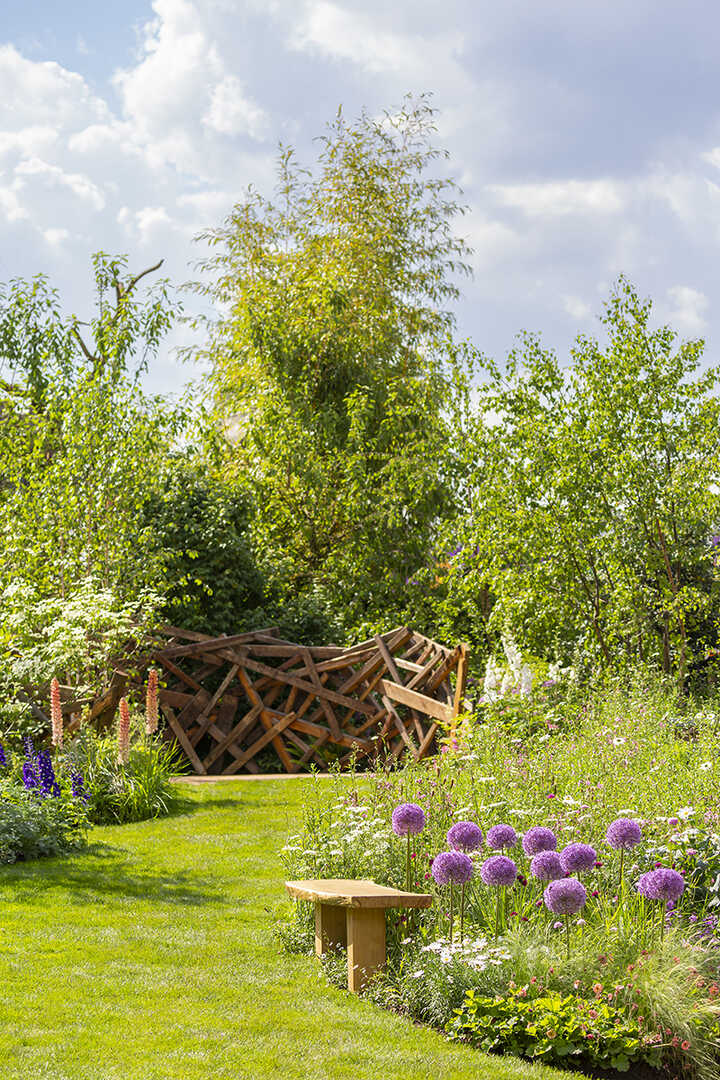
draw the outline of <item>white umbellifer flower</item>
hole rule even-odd
[[[709,771],[712,767],[712,761],[707,761],[701,763],[697,768],[702,771]]]

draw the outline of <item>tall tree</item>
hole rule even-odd
[[[0,289],[0,405],[3,421],[0,437],[0,587],[23,579],[43,596],[70,595],[77,585],[89,579],[122,599],[157,581],[158,567],[141,513],[161,458],[179,418],[169,407],[145,395],[137,381],[172,322],[175,310],[163,281],[142,296],[137,286],[149,271],[131,276],[125,258],[112,259],[101,253],[94,258],[96,309],[87,324],[63,312],[59,297],[43,276],[28,282],[17,280]]]
[[[702,368],[702,341],[679,342],[672,328],[653,326],[651,302],[641,300],[628,280],[620,279],[604,313],[605,341],[579,336],[565,366],[534,337],[525,337],[503,367],[485,361],[486,380],[480,390],[476,431],[468,443],[473,479],[463,548],[449,566],[460,587],[489,585],[496,602],[491,618],[498,630],[510,630],[520,643],[540,653],[567,657],[578,648],[590,661],[608,665],[624,660],[656,663],[683,682],[691,661],[717,640],[718,587],[710,545],[720,519],[720,408],[715,370]]]
[[[455,464],[447,449],[450,440],[448,402],[461,388],[451,365],[452,303],[458,294],[457,276],[467,272],[468,247],[453,232],[453,220],[463,211],[454,182],[440,167],[446,155],[433,145],[434,111],[426,100],[407,100],[400,110],[377,119],[365,113],[349,124],[340,110],[320,143],[314,169],[300,168],[291,149],[280,150],[276,196],[268,199],[251,189],[222,227],[204,235],[214,251],[200,264],[211,276],[195,288],[219,304],[225,314],[209,328],[209,384],[217,426],[230,436],[222,464],[254,495],[254,531],[259,549],[283,572],[289,588],[323,590],[349,609],[348,619],[359,623],[401,603],[406,578],[426,555],[439,522],[452,504]]]

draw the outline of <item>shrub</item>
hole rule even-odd
[[[645,1024],[628,1016],[627,1011],[603,1002],[552,992],[528,999],[526,988],[509,989],[506,996],[482,997],[472,989],[467,992],[464,1003],[446,1029],[450,1039],[466,1041],[486,1052],[503,1052],[558,1063],[570,1059],[595,1067],[625,1072],[638,1063],[659,1067],[662,1060],[664,1035],[646,1029]]]

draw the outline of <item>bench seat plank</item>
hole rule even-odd
[[[335,905],[350,908],[427,908],[431,906],[433,899],[432,895],[407,892],[380,885],[368,880],[323,879],[315,880],[285,881],[285,887],[289,894],[296,898],[329,905]]]

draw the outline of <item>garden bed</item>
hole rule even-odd
[[[622,693],[607,693],[578,710],[518,738],[517,717],[508,731],[495,711],[465,722],[456,739],[437,759],[358,777],[349,793],[341,786],[333,798],[325,785],[308,801],[302,831],[290,838],[284,853],[289,878],[368,878],[394,887],[436,892],[436,902],[431,911],[388,915],[388,967],[365,991],[377,1003],[443,1029],[447,1036],[493,1053],[515,1054],[546,1062],[635,1075],[719,1077],[720,941],[716,935],[720,866],[716,714],[706,709],[691,714],[692,739],[653,687],[642,687],[634,700]],[[280,929],[287,946],[299,949],[310,947],[310,912],[298,905]],[[341,980],[339,957],[325,961],[330,978]]]

